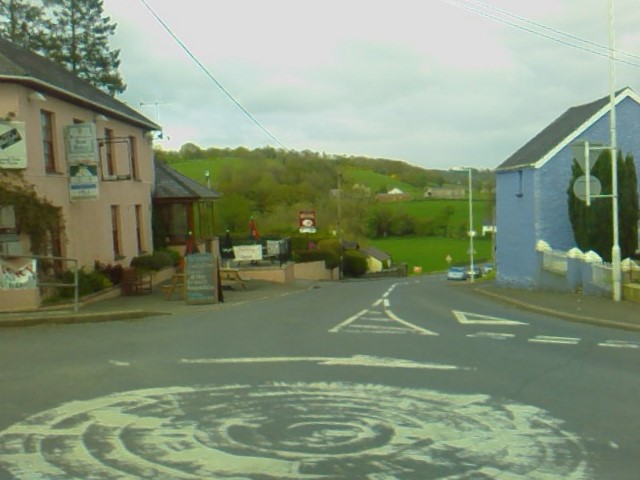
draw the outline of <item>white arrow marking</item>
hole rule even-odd
[[[350,357],[262,357],[234,358],[224,358],[218,359],[212,358],[190,359],[181,359],[179,363],[197,365],[216,364],[240,364],[263,363],[296,362],[307,362],[316,363],[320,365],[339,366],[356,366],[419,369],[450,370],[459,370],[462,368],[454,365],[431,363],[423,363],[400,359],[362,355],[355,355]]]
[[[464,324],[500,325],[528,325],[528,323],[519,321],[509,320],[498,317],[484,315],[473,313],[455,311],[452,311],[459,323]]]

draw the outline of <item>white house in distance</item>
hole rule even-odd
[[[24,288],[25,275],[38,276],[32,270],[39,268],[28,256],[33,255],[51,255],[76,259],[80,268],[92,269],[95,263],[128,265],[133,257],[153,250],[151,224],[151,195],[154,182],[152,131],[160,130],[159,126],[128,106],[74,75],[56,63],[0,38],[0,142],[5,141],[0,150],[0,182],[4,182],[4,192],[19,184],[34,190],[38,198],[58,209],[60,221],[56,231],[49,231],[45,242],[35,251],[33,232],[28,231],[20,202],[10,200],[11,196],[4,195],[0,207],[0,311],[34,308],[39,302],[38,288]],[[72,268],[71,263],[57,262],[57,269]]]

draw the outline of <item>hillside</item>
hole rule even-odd
[[[343,181],[346,187],[357,183],[366,185],[374,192],[381,191],[385,186],[389,189],[397,187],[407,191],[424,192],[427,187],[450,185],[467,185],[467,173],[463,171],[441,170],[424,168],[396,160],[351,156],[330,155],[308,151],[299,152],[268,147],[251,150],[241,147],[233,149],[208,148],[204,150],[192,144],[186,144],[178,151],[170,151],[156,150],[156,157],[160,160],[166,162],[195,179],[204,183],[204,172],[208,170],[211,176],[212,185],[222,190],[228,170],[260,169],[267,175],[273,175],[274,171],[281,171],[283,166],[289,170],[302,168],[312,177],[320,170],[324,173],[331,172],[331,180],[336,182],[327,185],[327,189],[335,188],[339,172],[343,175]],[[479,170],[473,173],[474,190],[491,190],[495,184],[493,171]]]
[[[217,209],[217,224],[214,228],[218,234],[228,229],[234,232],[243,232],[251,215],[258,219],[262,231],[285,235],[297,229],[297,211],[303,209],[315,209],[319,228],[326,232],[335,231],[338,223],[337,186],[341,184],[341,223],[343,231],[354,238],[372,238],[382,235],[459,235],[466,217],[466,207],[464,201],[439,202],[424,200],[424,194],[429,188],[453,186],[466,194],[468,174],[464,172],[426,169],[395,160],[337,156],[307,151],[298,152],[265,148],[250,150],[244,148],[228,149],[209,148],[205,150],[188,143],[179,152],[156,150],[156,158],[171,165],[175,169],[203,184],[207,183],[207,171],[211,187],[224,195]],[[489,200],[488,191],[494,187],[494,174],[489,171],[478,171],[473,174],[474,200]],[[374,200],[377,193],[384,193],[396,187],[413,197],[415,201],[383,206]]]

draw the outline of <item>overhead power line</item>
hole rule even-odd
[[[477,0],[440,0],[449,5],[466,10],[484,17],[541,37],[569,47],[584,51],[588,53],[607,58],[609,58],[609,47],[562,31],[537,22],[535,22],[502,9],[490,5]],[[620,58],[619,55],[640,60],[640,56],[619,50],[614,50],[617,56],[616,62],[623,63],[640,69],[640,62],[636,62]],[[485,10],[494,11],[505,17],[511,18],[524,24],[515,22],[488,12]],[[594,48],[600,49],[604,51],[595,50]]]
[[[166,31],[206,75],[249,119],[269,137],[284,149],[288,148],[281,142],[254,117],[209,71],[171,29],[149,5],[146,0],[140,0],[141,2]]]

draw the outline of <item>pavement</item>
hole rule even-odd
[[[153,285],[151,293],[128,296],[121,296],[118,288],[82,299],[77,312],[74,308],[74,304],[69,304],[44,307],[34,311],[0,313],[0,327],[21,327],[45,324],[64,324],[130,320],[163,315],[185,315],[194,313],[224,309],[248,302],[257,301],[283,295],[287,295],[314,287],[319,282],[299,280],[286,284],[257,280],[245,281],[246,288],[223,289],[223,302],[212,304],[187,304],[179,291],[174,292],[169,300],[164,299],[162,287],[168,283]]]
[[[578,293],[567,293],[533,290],[506,288],[498,285],[493,281],[479,281],[474,284],[467,284],[467,288],[471,288],[475,292],[515,306],[524,309],[561,318],[569,321],[597,325],[604,327],[636,331],[640,331],[640,304],[624,300],[617,302],[611,298],[585,295]]]
[[[287,284],[280,284],[265,281],[253,280],[246,283],[246,289],[224,289],[224,302],[206,305],[187,305],[178,292],[168,301],[163,296],[161,285],[155,285],[151,293],[132,296],[119,296],[119,291],[115,290],[84,300],[76,313],[72,304],[40,309],[36,311],[8,313],[0,313],[0,327],[21,327],[44,324],[61,324],[127,320],[163,315],[181,315],[230,308],[236,305],[294,293],[317,287],[323,282],[304,280],[296,280]],[[640,331],[640,303],[625,301],[615,302],[609,298],[590,296],[579,294],[503,288],[491,280],[481,280],[474,283],[468,283],[461,286],[481,295],[524,309],[558,317],[570,321],[628,330]]]

